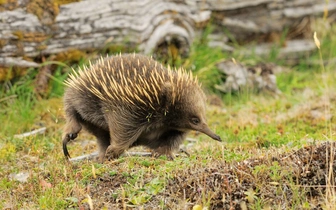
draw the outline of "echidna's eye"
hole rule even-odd
[[[193,117],[192,119],[191,117],[191,122],[196,125],[200,123],[200,122],[199,118],[195,117]]]

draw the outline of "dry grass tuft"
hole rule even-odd
[[[210,207],[208,209],[244,209],[246,206],[250,208],[263,207],[263,208],[270,207],[273,209],[300,209],[304,208],[315,209],[327,208],[324,195],[334,192],[335,177],[329,175],[336,173],[336,162],[330,159],[334,156],[336,151],[334,149],[336,143],[326,142],[319,145],[314,145],[308,146],[293,152],[266,157],[249,159],[241,162],[229,163],[219,160],[208,162],[208,164],[203,166],[199,165],[194,165],[188,168],[176,170],[173,176],[167,180],[164,190],[151,198],[142,206],[146,209],[154,209],[158,207],[160,203],[164,203],[164,206],[170,209],[190,209],[195,205],[199,204]],[[123,173],[113,174],[114,175],[105,174],[97,180],[91,180],[90,196],[99,203],[104,204],[100,207],[116,208],[121,209],[127,205],[127,209],[132,207],[130,201],[124,199],[121,195],[122,186],[126,184],[128,179]],[[143,180],[144,184],[148,183],[155,178],[153,174],[149,174]]]

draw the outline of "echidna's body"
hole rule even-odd
[[[67,123],[64,130],[63,141],[63,149],[65,156],[69,157],[66,145],[71,140],[76,138],[82,126],[98,138],[99,157],[102,162],[106,153],[107,157],[117,157],[127,149],[133,146],[143,145],[153,149],[156,154],[165,154],[171,157],[174,150],[178,149],[189,130],[197,130],[204,133],[217,140],[221,139],[209,129],[205,121],[205,96],[196,80],[189,74],[182,70],[176,70],[167,69],[157,62],[145,56],[133,54],[114,56],[99,60],[96,64],[89,66],[70,76],[66,83],[68,87],[64,96],[65,111]]]

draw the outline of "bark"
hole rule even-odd
[[[211,46],[222,46],[224,50],[232,49],[228,46],[229,41],[247,42],[252,39],[261,42],[277,40],[285,29],[289,29],[287,35],[289,39],[304,38],[309,26],[310,18],[316,15],[320,15],[328,9],[331,19],[336,8],[336,0],[330,0],[327,5],[326,1],[314,0],[239,0],[235,1],[227,0],[133,0],[126,1],[120,0],[84,0],[77,2],[69,0],[67,4],[57,5],[59,1],[43,0],[20,1],[8,0],[8,2],[0,4],[0,66],[39,66],[33,59],[36,57],[67,52],[74,49],[83,50],[88,50],[112,48],[116,46],[125,45],[146,54],[156,53],[186,56],[196,35],[201,33],[211,19],[215,28],[209,36]]]

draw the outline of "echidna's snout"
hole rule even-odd
[[[211,130],[206,123],[201,123],[203,124],[199,124],[196,128],[196,125],[194,129],[207,135],[213,139],[217,141],[222,141],[220,137]]]
[[[199,131],[207,135],[213,139],[218,141],[222,141],[221,140],[220,136],[219,136],[212,131],[207,125],[208,124],[203,124],[202,128],[203,127],[200,131],[199,129]]]
[[[220,137],[221,136],[215,135],[216,136],[212,137],[213,139],[221,142],[222,141]]]

